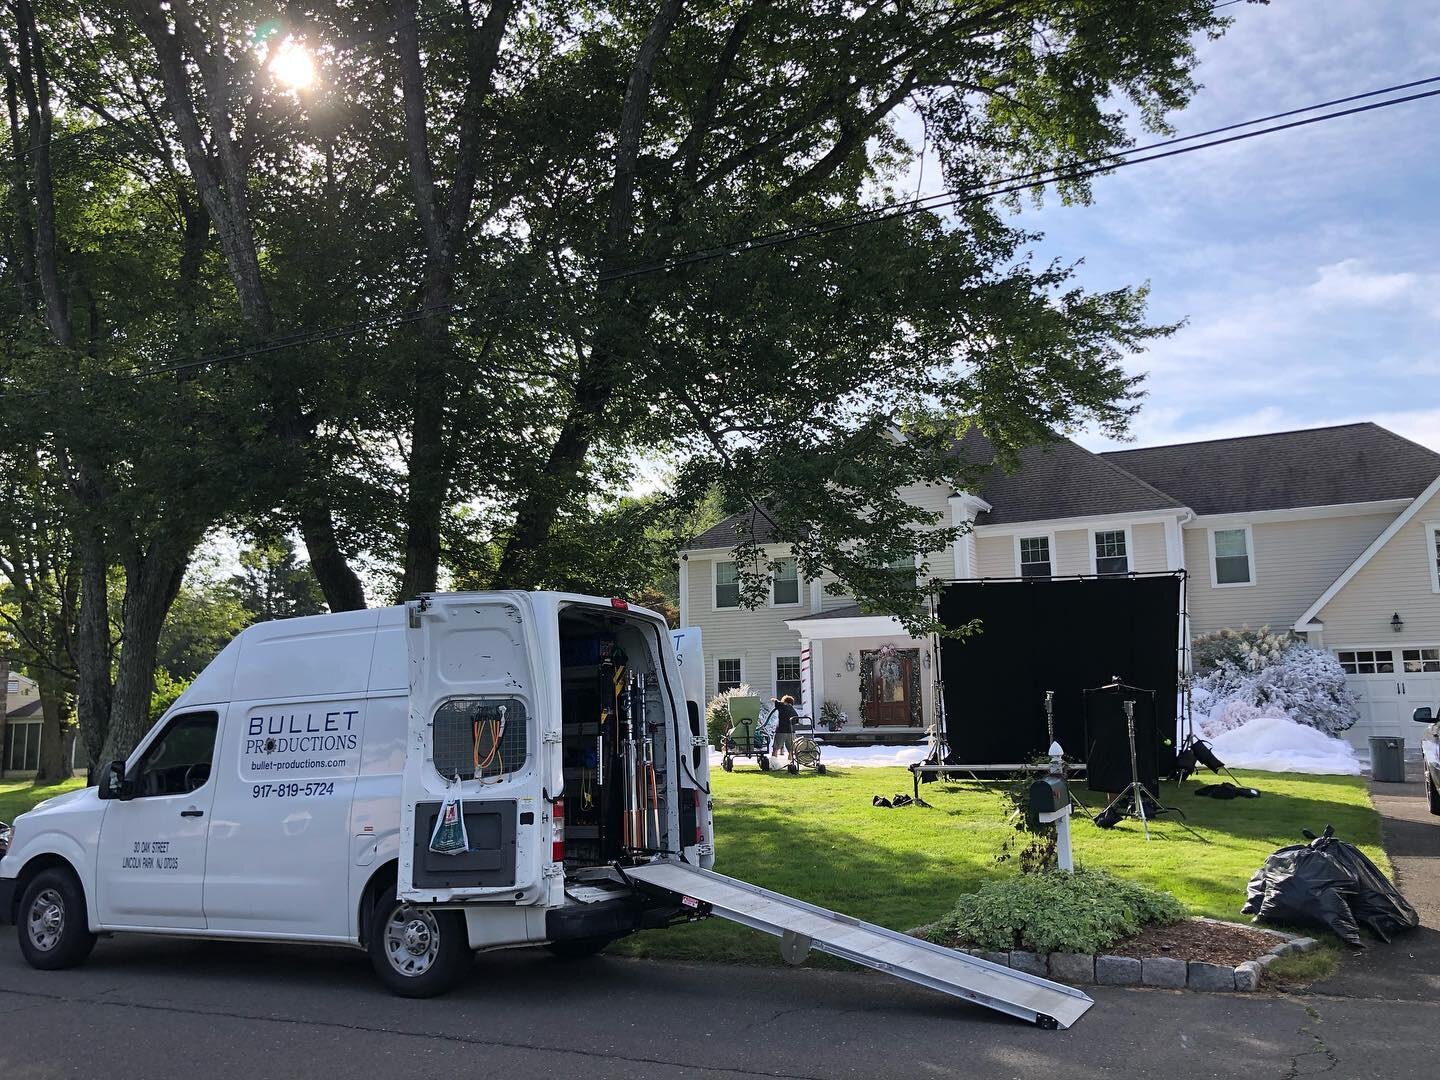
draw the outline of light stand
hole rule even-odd
[[[1128,746],[1131,770],[1131,782],[1108,804],[1098,817],[1115,821],[1126,817],[1139,818],[1146,840],[1151,840],[1148,825],[1152,816],[1147,810],[1145,799],[1149,798],[1154,807],[1153,817],[1172,812],[1181,818],[1179,824],[1199,840],[1204,841],[1204,837],[1184,822],[1184,813],[1175,807],[1167,806],[1161,802],[1158,796],[1148,790],[1139,778],[1134,715],[1134,701],[1121,702],[1127,721]]]

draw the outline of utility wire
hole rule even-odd
[[[1005,177],[961,191],[951,190],[894,205],[861,211],[808,226],[778,230],[755,235],[736,242],[695,250],[670,259],[602,273],[596,279],[601,283],[654,273],[868,224],[974,202],[1067,181],[1080,180],[1125,167],[1249,139],[1307,125],[1440,95],[1440,89],[1389,99],[1163,152],[1149,154],[1156,150],[1334,106],[1440,82],[1440,75],[1370,91],[1119,151],[1066,166]]]

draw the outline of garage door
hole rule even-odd
[[[1408,746],[1418,746],[1421,728],[1410,720],[1413,709],[1422,705],[1440,709],[1440,646],[1420,644],[1384,649],[1336,649],[1336,654],[1347,675],[1348,685],[1357,694],[1360,722],[1345,735],[1358,748],[1367,749],[1369,736],[1399,736],[1405,738]]]

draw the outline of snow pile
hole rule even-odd
[[[1359,718],[1356,699],[1336,658],[1328,651],[1298,642],[1287,642],[1279,650],[1245,650],[1238,659],[1221,658],[1215,668],[1197,678],[1195,686],[1217,702],[1206,706],[1218,731],[1236,727],[1261,715],[1283,715],[1333,736],[1352,728]]]
[[[822,762],[828,767],[851,768],[888,767],[905,767],[924,759],[926,748],[924,743],[915,745],[897,746],[874,745],[870,746],[839,746],[821,745]]]
[[[1284,716],[1269,714],[1255,717],[1237,727],[1223,731],[1210,740],[1215,754],[1227,766],[1232,768],[1315,774],[1359,775],[1361,771],[1361,763],[1354,749],[1346,742]]]

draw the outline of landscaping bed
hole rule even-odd
[[[1108,954],[1132,957],[1171,956],[1187,961],[1197,961],[1235,966],[1258,957],[1270,951],[1280,942],[1286,940],[1284,936],[1256,928],[1213,920],[1187,919],[1173,925],[1150,927],[1109,947]]]

